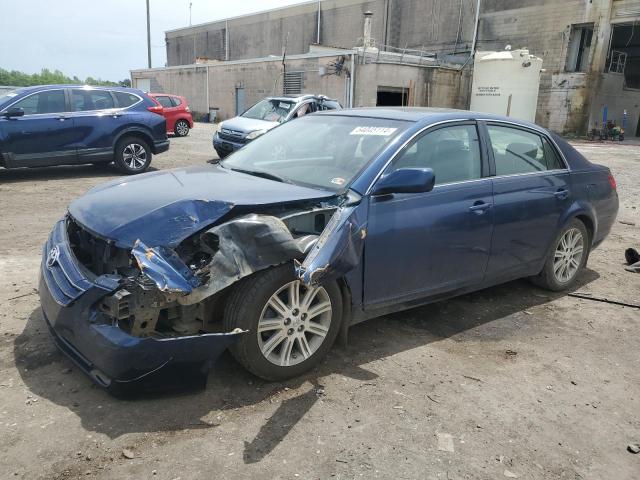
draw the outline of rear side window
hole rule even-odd
[[[174,107],[175,105],[176,107],[182,104],[182,101],[177,97],[170,97]]]
[[[136,103],[140,100],[137,96],[130,93],[125,92],[121,92],[115,91],[117,92],[112,92],[115,96],[119,107],[124,108],[128,107]]]
[[[439,129],[427,133],[419,138],[405,150],[393,165],[393,170],[404,168],[430,168],[434,171],[436,184],[444,184],[482,178],[481,167],[481,158],[478,134],[475,125],[458,125]]]
[[[167,96],[158,96],[154,98],[165,108],[170,108],[174,106],[171,101],[171,99]]]
[[[509,175],[544,171],[564,168],[555,151],[547,141],[537,134],[514,128],[492,125],[488,125],[488,130],[493,150],[496,167],[496,175]]]
[[[86,90],[74,89],[72,92],[72,105],[74,111],[85,111],[102,110],[116,108],[112,97],[109,91],[95,90]]]
[[[42,114],[65,112],[66,108],[64,90],[50,90],[37,93],[29,96],[19,101],[12,106],[24,110],[25,115]]]

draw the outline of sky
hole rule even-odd
[[[146,23],[146,1],[141,0],[0,0],[0,68],[35,73],[44,68],[61,71],[70,77],[77,76],[82,79],[89,76],[106,80],[118,81],[129,77],[129,69],[147,68]],[[197,24],[249,13],[300,3],[305,0],[150,0],[152,67],[165,66],[166,56],[164,31],[189,25],[189,4],[192,3],[192,23]]]

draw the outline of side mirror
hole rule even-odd
[[[432,169],[428,168],[401,168],[380,179],[373,188],[373,195],[386,195],[396,193],[424,193],[432,190],[435,183],[435,175]]]
[[[24,115],[24,111],[22,108],[16,107],[12,107],[7,110],[7,111],[3,112],[3,116],[7,118],[16,117],[20,117]]]

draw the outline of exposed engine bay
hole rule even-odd
[[[224,303],[230,287],[241,279],[258,271],[288,262],[294,262],[300,281],[311,284],[339,275],[356,265],[361,253],[363,240],[366,234],[366,215],[358,215],[359,197],[348,195],[335,201],[293,208],[284,206],[267,209],[259,213],[243,213],[190,236],[174,249],[162,246],[146,245],[140,238],[131,249],[123,248],[86,230],[71,217],[67,216],[67,232],[74,255],[93,276],[109,274],[119,277],[120,288],[102,300],[98,307],[101,318],[131,335],[141,337],[176,337],[221,332]]]

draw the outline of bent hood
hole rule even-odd
[[[223,122],[220,126],[221,130],[226,129],[242,132],[246,134],[256,130],[269,130],[279,125],[279,123],[257,119],[254,119],[238,116]]]
[[[138,239],[150,246],[174,247],[194,233],[213,224],[236,207],[264,206],[304,201],[327,199],[334,196],[333,192],[292,185],[232,171],[219,166],[207,165],[196,167],[153,172],[111,182],[98,186],[72,202],[69,207],[69,213],[79,224],[96,235],[113,241],[120,247],[131,248]]]

